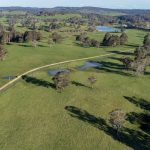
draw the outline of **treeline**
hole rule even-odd
[[[150,22],[150,15],[148,14],[141,14],[137,15],[129,15],[119,16],[118,15],[117,20],[120,20],[117,22],[121,25],[126,25],[126,28],[130,28],[133,29],[131,28],[142,29],[149,29],[149,23],[147,22]]]
[[[89,38],[86,33],[81,33],[81,34],[76,36],[76,41],[80,43],[79,44],[83,46],[84,47],[99,47],[100,45],[107,46],[114,46],[123,45],[127,43],[128,42],[128,38],[127,34],[123,32],[120,36],[116,35],[111,35],[110,33],[106,33],[104,38],[103,41],[98,41],[94,39]]]
[[[144,38],[143,45],[138,47],[138,48],[135,49],[134,54],[134,59],[128,57],[123,59],[122,60],[122,61],[126,68],[131,70],[135,71],[136,75],[139,75],[144,74],[147,68],[148,65],[149,67],[150,63],[150,34],[147,34]]]
[[[41,39],[42,35],[41,36],[40,32],[32,31],[27,31],[23,33],[17,32],[14,30],[10,31],[0,31],[0,44],[4,44],[12,42],[17,42],[19,43],[33,41],[39,41]]]

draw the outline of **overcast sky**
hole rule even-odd
[[[50,8],[58,6],[69,6],[76,7],[87,6],[93,6],[107,8],[120,8],[137,9],[150,9],[150,0],[0,0],[0,7],[7,6],[20,6],[37,7],[43,7]]]

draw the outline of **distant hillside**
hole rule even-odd
[[[30,11],[43,11],[54,12],[71,13],[86,13],[103,14],[114,14],[118,15],[127,14],[129,15],[130,14],[134,15],[132,14],[150,14],[150,10],[130,9],[110,9],[106,8],[92,7],[63,7],[47,8],[43,8],[27,7],[0,7],[0,10],[6,10],[13,11],[17,10]]]
[[[72,13],[89,13],[98,14],[102,14],[107,15],[105,14],[110,14],[114,15],[112,14],[116,15],[114,14],[119,15],[117,14],[121,15],[124,14],[116,10],[107,9],[103,8],[93,7],[54,7],[56,8],[52,8],[51,11],[55,12],[59,12]]]

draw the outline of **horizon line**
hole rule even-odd
[[[12,7],[16,8],[14,7],[18,8],[16,7],[21,8],[33,8],[42,9],[46,9],[61,8],[84,8],[88,7],[95,8],[107,9],[116,10],[150,10],[150,8],[111,8],[103,7],[89,6],[61,6],[49,7],[45,7],[31,6],[0,6],[0,8],[14,8]]]

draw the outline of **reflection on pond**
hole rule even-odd
[[[79,70],[85,70],[91,68],[98,68],[102,67],[102,64],[99,63],[94,61],[89,61],[85,62],[85,64],[76,68]]]
[[[84,63],[84,64],[73,69],[74,68],[70,69],[52,69],[48,71],[48,73],[50,76],[54,76],[58,73],[61,72],[65,73],[69,73],[75,70],[85,70],[91,68],[101,68],[102,66],[102,64],[98,62],[92,61],[88,61]]]
[[[61,72],[66,73],[70,73],[70,70],[68,69],[55,69],[53,70],[49,70],[48,73],[50,76],[54,76],[58,73]]]
[[[6,76],[2,77],[2,79],[11,80],[16,78],[18,76]]]

